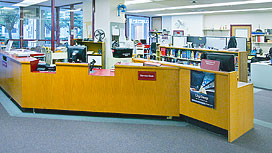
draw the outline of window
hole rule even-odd
[[[0,8],[0,39],[19,39],[19,24],[20,26],[19,20],[20,22],[19,15],[19,8],[17,7],[13,7],[11,4],[7,3],[0,2],[0,6],[2,6],[2,8]]]
[[[77,39],[82,39],[83,37],[83,12],[80,8],[79,10],[81,11],[78,11],[74,12],[74,35],[75,33],[74,38]]]
[[[149,43],[149,39],[150,23],[150,19],[149,17],[131,16],[127,16],[127,35],[130,40],[135,40],[146,39],[147,41],[147,43]]]
[[[23,7],[23,48],[31,48],[37,46],[43,46],[50,47],[51,45],[52,21],[51,20],[51,7],[44,6],[32,5],[27,7]],[[5,41],[8,39],[13,39],[14,43],[13,47],[19,48],[20,30],[20,11],[19,7],[15,7],[13,2],[10,3],[0,2],[0,41]],[[70,14],[72,10],[74,13],[74,30],[73,28],[74,39],[83,38],[83,17],[82,4],[73,5],[76,9],[70,10],[70,6],[64,6],[60,7],[59,21],[60,35],[60,41],[65,40],[67,41],[70,36]],[[57,39],[56,32],[55,34],[55,39]],[[57,23],[54,24],[57,25]]]
[[[39,39],[39,31],[40,13],[40,9],[39,7],[31,6],[29,7],[25,7],[23,10],[24,17],[23,28],[23,38],[26,39]]]
[[[70,36],[70,14],[69,9],[65,9],[61,8],[60,11],[60,40],[68,40],[68,39]]]

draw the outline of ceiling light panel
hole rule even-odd
[[[212,11],[196,12],[192,12],[176,13],[160,14],[156,14],[156,16],[168,16],[183,15],[190,15],[203,14],[207,14],[220,13],[224,13],[239,12],[243,12],[258,11],[265,11],[272,10],[272,8],[259,8],[257,9],[249,9],[233,10],[226,10],[216,11]]]
[[[12,10],[16,8],[8,7],[3,7],[0,9],[5,10]]]
[[[136,10],[129,10],[126,12],[130,13],[134,13],[151,12],[159,11],[174,10],[188,9],[203,8],[217,7],[228,6],[233,6],[249,4],[254,4],[267,3],[272,2],[272,0],[250,0],[246,1],[237,1],[233,2],[219,3],[206,4],[194,5],[179,6],[173,7],[157,8],[152,9]]]
[[[37,4],[48,1],[49,0],[25,0],[21,2],[13,5],[14,6],[26,7],[29,6]]]
[[[132,0],[128,1],[125,1],[125,5],[131,5],[135,4],[148,3],[152,2],[152,0]]]

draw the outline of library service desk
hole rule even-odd
[[[56,72],[52,73],[31,72],[31,68],[34,58],[16,58],[4,52],[0,52],[1,63],[0,68],[0,85],[3,90],[14,99],[15,102],[23,108],[27,108],[78,111],[113,113],[164,116],[171,116],[178,117],[182,115],[207,123],[225,130],[228,132],[228,141],[232,142],[248,131],[253,128],[253,85],[246,83],[238,83],[237,78],[237,72],[225,72],[211,71],[189,66],[179,66],[173,65],[157,67],[143,66],[138,62],[127,64],[119,64],[115,65],[115,71],[105,70],[95,70],[89,74],[89,67],[87,63],[56,63]],[[215,73],[215,108],[210,108],[190,101],[190,83],[191,71],[197,71]]]

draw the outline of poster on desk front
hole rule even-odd
[[[195,103],[211,108],[215,108],[215,74],[213,73],[204,72],[200,71],[196,71],[192,70],[191,73],[190,93],[190,96],[191,102]]]

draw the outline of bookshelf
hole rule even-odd
[[[87,55],[88,63],[89,63],[94,59],[96,62],[94,66],[98,68],[100,68],[104,69],[105,67],[105,43],[103,42],[86,41],[82,41],[82,39],[78,39],[77,38],[76,43],[80,45],[84,45],[87,46]]]
[[[257,34],[256,33],[251,35],[253,36],[251,37],[253,48],[260,48],[262,49],[262,53],[267,54],[269,50],[271,46],[272,48],[272,35],[270,34],[261,33]]]
[[[271,44],[272,42],[272,35],[268,34],[265,34],[261,33],[259,34],[252,34],[252,43],[257,44]]]
[[[158,56],[155,61],[160,61],[170,63],[174,63],[184,65],[189,65],[199,67],[201,62],[200,58],[202,53],[207,52],[219,53],[228,54],[233,54],[235,57],[235,68],[237,72],[239,81],[248,82],[248,75],[247,56],[247,52],[245,51],[221,51],[205,49],[185,48],[170,47],[160,46],[158,51],[157,52]]]
[[[160,44],[156,43],[156,50],[154,51],[151,50],[151,45],[147,45],[143,46],[145,45],[140,46],[136,46],[136,52],[134,56],[133,57],[137,58],[141,58],[148,59],[148,55],[149,57],[149,59],[155,60],[159,60],[160,51],[159,50],[159,45]]]

